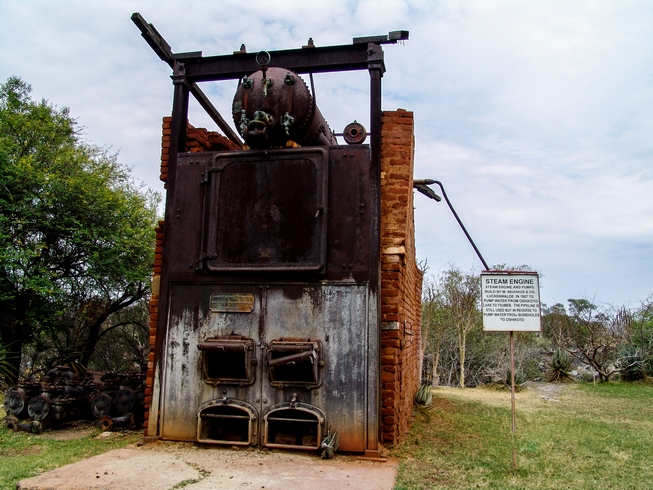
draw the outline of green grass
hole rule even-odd
[[[100,433],[99,429],[79,439],[67,440],[55,440],[49,437],[48,431],[41,435],[35,435],[24,432],[14,432],[0,425],[0,490],[14,490],[18,481],[43,473],[64,465],[114,449],[123,447],[142,439],[142,432],[132,432],[116,433],[111,437],[99,439],[94,438]],[[0,407],[0,421],[4,420],[5,413]],[[0,405],[3,398],[0,394]]]
[[[508,393],[479,388],[463,390],[435,389],[432,408],[416,410],[411,430],[404,443],[393,450],[392,455],[401,459],[395,490],[428,489],[509,489],[542,490],[649,489],[653,488],[653,463],[650,452],[653,445],[653,387],[639,384],[610,383],[604,384],[563,385],[561,394],[544,398],[534,389],[517,393],[517,437],[511,434],[510,399]],[[133,443],[142,437],[141,433],[126,433],[106,439],[96,439],[97,431],[80,439],[63,441],[50,438],[47,433],[39,436],[0,427],[0,490],[14,489],[18,481],[82,459]],[[513,448],[517,456],[517,470],[512,467]],[[5,418],[0,407],[0,420]]]
[[[653,489],[653,466],[650,450],[653,445],[653,386],[612,383],[595,385],[567,385],[558,401],[546,401],[532,390],[517,394],[517,437],[512,436],[509,396],[505,393],[488,391],[480,388],[468,390],[435,390],[432,410],[416,410],[413,425],[407,440],[392,452],[401,461],[395,490],[422,489],[459,489],[476,488],[499,489],[592,489]],[[517,453],[517,469],[512,468],[512,449]],[[473,396],[476,390],[484,391],[480,397]]]

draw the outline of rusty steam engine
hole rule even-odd
[[[174,95],[168,167],[165,228],[158,298],[158,311],[147,437],[212,444],[317,449],[329,429],[339,433],[340,450],[378,455],[379,423],[380,252],[379,245],[380,78],[384,69],[381,45],[407,38],[406,31],[355,40],[353,45],[319,48],[310,45],[298,50],[246,53],[244,48],[230,56],[201,57],[201,52],[174,54],[152,26],[135,13],[133,19],[154,51],[173,68]],[[371,135],[359,124],[351,123],[343,134],[346,144],[340,146],[317,106],[314,95],[299,73],[351,70],[368,69],[371,80]],[[186,136],[189,93],[193,95],[240,150],[186,152]],[[237,134],[229,128],[198,87],[197,82],[238,79],[232,111]]]

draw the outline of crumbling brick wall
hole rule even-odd
[[[145,407],[144,418],[144,430],[147,435],[149,419],[149,410],[152,400],[154,372],[156,334],[157,334],[159,291],[163,251],[164,221],[159,221],[157,228],[155,229],[156,235],[156,240],[152,282],[152,288],[150,302],[149,335],[150,350],[148,356],[148,367],[146,375],[146,386],[144,403]]]
[[[384,112],[382,118],[381,169],[381,348],[381,441],[390,444],[397,444],[408,429],[413,405],[413,397],[420,384],[421,322],[421,301],[422,273],[417,266],[414,236],[413,196],[414,125],[412,112],[400,109],[393,112]]]
[[[240,147],[218,132],[213,132],[203,128],[196,128],[188,123],[187,126],[186,151],[193,152],[235,150],[240,149]],[[170,146],[171,123],[173,118],[169,117],[164,117],[162,127],[162,143],[160,180],[167,183]]]

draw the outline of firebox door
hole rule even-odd
[[[205,260],[205,267],[209,272],[232,271],[324,271],[326,260],[327,194],[328,154],[323,148],[300,148],[295,149],[217,153],[208,172],[208,189],[206,193],[205,218],[206,242],[200,258]]]
[[[271,385],[278,388],[293,387],[312,389],[321,385],[321,374],[324,363],[322,359],[320,342],[316,340],[287,340],[281,339],[271,341],[267,348],[267,361]]]
[[[235,335],[230,335],[207,339],[196,346],[202,353],[202,362],[203,378],[206,383],[216,386],[222,384],[251,385],[255,379],[255,366],[257,361],[252,355],[254,348],[254,343],[253,339]]]

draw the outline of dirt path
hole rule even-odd
[[[20,490],[67,490],[96,489],[111,490],[138,489],[167,490],[182,487],[189,490],[233,489],[238,488],[276,490],[309,490],[350,488],[360,490],[392,490],[396,476],[397,462],[393,460],[383,463],[361,461],[352,456],[338,455],[332,460],[323,460],[313,454],[247,449],[240,450],[198,446],[190,443],[158,442],[142,446],[134,445],[128,448],[111,451],[52,471],[42,475],[21,481],[16,488]]]
[[[551,403],[556,403],[567,400],[572,396],[572,392],[576,388],[574,384],[554,383],[537,383],[529,382],[516,393],[516,403],[520,410],[525,410],[536,409]],[[502,390],[487,388],[475,388],[465,389],[446,387],[440,387],[433,393],[444,392],[449,397],[460,398],[478,401],[490,405],[495,406],[510,407],[510,392],[508,389]]]

